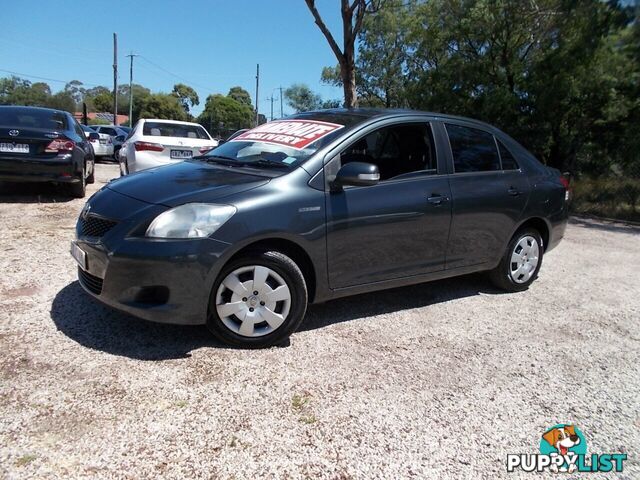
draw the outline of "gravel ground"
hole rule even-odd
[[[506,454],[536,452],[542,432],[556,423],[576,423],[586,436],[590,453],[628,453],[624,474],[596,475],[600,478],[640,478],[640,337],[638,330],[640,315],[640,228],[573,219],[562,244],[546,257],[539,279],[527,293],[501,294],[479,275],[360,296],[311,307],[305,322],[288,346],[255,352],[224,348],[201,327],[154,325],[114,312],[93,302],[80,288],[68,249],[83,200],[69,200],[47,186],[0,186],[0,475],[9,478],[320,478],[540,478],[537,474],[506,473]],[[98,179],[91,192],[118,174],[116,165],[98,165]]]

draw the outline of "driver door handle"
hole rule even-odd
[[[449,199],[448,197],[437,194],[431,194],[427,199],[429,203],[430,203],[437,206],[448,201]]]
[[[513,187],[509,187],[508,192],[509,195],[514,196],[519,196],[522,192]]]

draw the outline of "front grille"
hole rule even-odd
[[[86,216],[81,216],[79,220],[80,231],[81,235],[97,237],[101,237],[113,228],[118,223],[113,221],[92,215],[88,215]]]
[[[100,295],[102,291],[103,285],[103,280],[98,277],[92,275],[78,267],[78,277],[81,284],[88,290],[96,295]]]

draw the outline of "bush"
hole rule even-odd
[[[576,213],[588,214],[617,219],[636,221],[640,221],[640,179],[634,178],[611,177],[607,178],[588,178],[584,177],[572,182],[573,199],[571,206],[571,210]]]

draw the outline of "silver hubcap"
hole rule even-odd
[[[539,247],[535,238],[531,236],[524,236],[516,244],[511,256],[510,275],[514,282],[519,283],[526,283],[533,275],[538,265],[539,259]]]
[[[216,297],[216,309],[219,317],[227,328],[239,335],[249,337],[257,337],[269,334],[281,326],[287,317],[291,306],[291,294],[289,288],[283,278],[274,271],[265,266],[252,266],[240,267],[229,274],[219,286]]]

